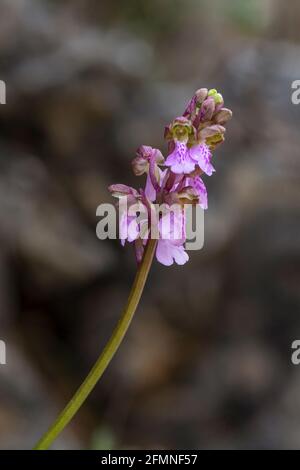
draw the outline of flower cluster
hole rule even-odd
[[[207,209],[207,191],[201,176],[205,174],[211,176],[215,170],[211,162],[212,154],[216,147],[224,141],[225,125],[232,115],[231,110],[224,108],[223,96],[214,89],[203,88],[196,91],[182,116],[176,118],[165,129],[165,138],[168,143],[168,156],[165,160],[160,150],[144,145],[139,148],[132,163],[133,172],[137,176],[146,175],[146,183],[144,189],[137,190],[128,186],[119,184],[108,187],[113,196],[119,198],[120,222],[120,237],[123,245],[126,242],[134,243],[137,260],[139,263],[143,256],[144,248],[150,238],[158,238],[156,257],[160,263],[170,267],[173,263],[184,264],[190,259],[184,248],[186,239],[185,226],[185,204],[200,205],[203,209]],[[158,204],[161,210],[155,210]]]

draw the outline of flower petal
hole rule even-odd
[[[145,194],[148,199],[152,202],[155,201],[156,197],[156,191],[152,183],[151,176],[150,178],[150,173],[148,173],[147,176],[145,191]]]
[[[166,166],[170,166],[173,173],[179,174],[183,173],[187,174],[192,172],[195,168],[195,161],[191,157],[187,147],[185,143],[183,142],[176,141],[174,150],[168,157],[165,163]]]
[[[175,262],[179,265],[184,265],[189,259],[189,257],[185,250],[183,245],[179,246],[175,244],[168,240],[159,240],[156,252],[156,257],[158,261],[162,264],[166,266],[171,266]]]
[[[179,265],[184,265],[189,259],[189,257],[185,250],[183,245],[179,246],[174,246],[172,249],[172,254],[176,263]]]
[[[158,243],[156,251],[156,255],[157,261],[166,266],[170,266],[174,263],[173,258],[171,252],[169,248],[169,245],[167,240],[159,240]]]
[[[208,175],[209,176],[213,175],[212,174],[215,170],[211,163],[210,162],[212,155],[207,145],[205,144],[197,144],[199,145],[195,145],[189,149],[189,154],[191,159],[198,164],[202,171]]]

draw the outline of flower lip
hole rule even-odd
[[[167,166],[171,167],[171,171],[176,174],[188,174],[194,171],[196,163],[191,157],[189,150],[185,142],[175,141],[175,147],[172,153],[168,157],[165,163]]]

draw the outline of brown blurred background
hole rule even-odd
[[[172,448],[300,448],[300,369],[291,364],[291,342],[300,338],[300,217],[300,144],[299,127],[300,107],[291,104],[291,82],[300,78],[300,4],[298,0],[134,0],[122,1],[72,0],[66,1],[2,0],[0,7],[0,79],[7,83],[7,104],[0,107],[0,337],[7,345],[7,366],[0,366],[0,448],[30,448],[79,385],[107,340],[125,302],[136,269],[130,245],[123,250],[117,241],[99,241],[96,237],[96,207],[103,202],[112,202],[106,186],[114,182],[141,185],[131,174],[130,163],[139,144],[148,144],[166,150],[163,140],[163,126],[180,113],[197,87],[218,87],[235,116],[228,126],[227,141],[215,154],[216,175],[206,179],[209,192],[209,208],[205,220],[205,245],[202,251],[191,253],[191,261],[183,267],[166,268],[155,263],[141,305],[125,342],[91,397],[54,447],[67,449]]]

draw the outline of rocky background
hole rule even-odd
[[[164,149],[163,126],[180,113],[196,88],[203,86],[219,88],[235,115],[228,127],[226,143],[215,154],[216,175],[206,180],[209,191],[209,208],[205,220],[205,245],[202,251],[191,253],[191,260],[186,266],[167,268],[154,264],[141,306],[122,348],[87,403],[54,446],[69,449],[172,448],[300,448],[300,369],[291,364],[291,341],[300,338],[300,180],[299,137],[300,107],[291,104],[291,81],[300,78],[300,3],[293,0],[209,0],[135,0],[125,1],[69,0],[60,1],[2,0],[0,7],[0,79],[7,83],[7,104],[0,107],[0,338],[7,342],[7,366],[0,366],[0,448],[5,449],[31,448],[81,382],[107,340],[125,302],[136,269],[130,245],[123,250],[116,241],[99,241],[95,236],[97,205],[112,201],[106,187],[113,182],[136,184],[129,168],[136,148],[143,143]]]

